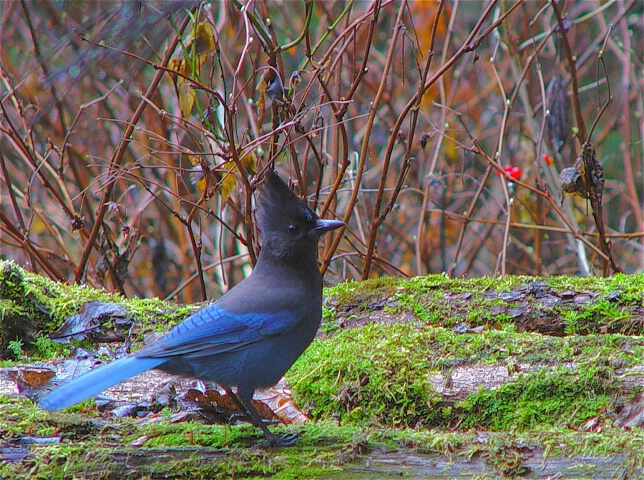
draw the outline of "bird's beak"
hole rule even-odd
[[[327,232],[341,227],[345,225],[345,223],[341,221],[337,220],[318,219],[315,227],[313,231],[316,235],[320,236]]]

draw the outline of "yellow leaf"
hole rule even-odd
[[[259,97],[256,103],[258,109],[257,120],[260,125],[262,123],[265,111],[266,93],[268,86],[268,80],[269,72],[267,69],[262,76],[261,80],[256,89],[259,93]]]
[[[177,87],[179,98],[179,102],[181,113],[183,118],[189,117],[193,107],[196,96],[196,92],[185,79],[179,78],[177,81]]]
[[[200,190],[202,191],[206,189],[207,187],[207,177],[203,176],[196,182],[196,187]]]
[[[413,23],[416,34],[419,41],[419,48],[422,55],[426,55],[431,41],[432,26],[435,21],[440,2],[436,0],[417,0],[410,3],[411,20]],[[443,37],[447,29],[450,16],[451,8],[449,4],[446,4],[438,23],[436,33],[439,38]]]
[[[201,56],[206,55],[215,51],[215,44],[212,26],[208,22],[204,21],[197,25],[194,37],[195,51],[196,54]]]
[[[35,215],[31,223],[30,229],[30,233],[36,234],[40,234],[46,231],[46,225],[41,215]]]
[[[455,142],[448,138],[445,138],[443,145],[445,158],[450,162],[456,162],[459,158],[459,145]]]
[[[238,182],[237,176],[239,172],[234,162],[230,159],[225,165],[219,190],[222,200],[221,204],[224,205],[237,186]],[[245,171],[245,174],[253,175],[257,172],[258,159],[253,150],[240,153],[240,162]]]
[[[237,170],[233,161],[229,161],[224,168],[225,168],[225,173],[223,174],[219,190],[222,200],[221,205],[223,207],[232,193],[235,189],[237,185],[237,178],[233,172]]]
[[[250,151],[240,159],[243,166],[247,173],[253,175],[257,173],[258,159],[254,151]]]
[[[196,93],[190,82],[185,77],[194,78],[199,79],[201,72],[201,68],[209,55],[215,50],[215,44],[212,26],[208,23],[204,21],[196,25],[191,36],[187,39],[185,48],[178,52],[175,58],[171,59],[169,63],[169,68],[178,72],[186,77],[177,75],[174,79],[179,99],[180,110],[183,118],[187,118],[190,115],[196,99]]]

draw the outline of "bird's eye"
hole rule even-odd
[[[294,224],[292,224],[288,226],[288,230],[290,234],[294,235],[298,233],[299,229],[299,226]]]

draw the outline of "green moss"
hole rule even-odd
[[[544,279],[517,276],[501,278],[451,279],[443,274],[409,279],[381,278],[360,282],[347,282],[327,290],[323,328],[326,333],[337,331],[345,323],[369,321],[370,312],[380,309],[384,316],[393,320],[413,318],[428,325],[450,328],[465,322],[469,327],[484,326],[509,331],[516,330],[517,315],[542,319],[544,325],[562,324],[561,333],[571,334],[604,332],[644,333],[644,275],[619,275],[606,279],[573,279],[566,277],[551,277]],[[0,320],[13,319],[0,325],[21,324],[27,319],[33,323],[35,331],[17,333],[11,329],[2,338],[5,346],[17,338],[23,340],[23,354],[44,358],[67,354],[66,348],[38,340],[37,330],[52,331],[71,315],[76,314],[87,301],[98,300],[117,303],[126,307],[129,316],[135,319],[135,328],[131,332],[135,345],[142,340],[145,332],[152,331],[164,332],[201,306],[197,305],[176,306],[154,299],[128,299],[91,288],[54,282],[24,270],[10,262],[0,261]],[[591,298],[587,304],[564,302],[554,305],[542,304],[538,297],[525,293],[526,287],[536,282],[555,292],[578,291],[589,292]],[[503,297],[503,293],[517,294]]]
[[[208,426],[192,422],[171,423],[165,418],[144,422],[127,418],[113,418],[107,421],[85,415],[49,414],[36,408],[27,400],[0,398],[1,437],[4,441],[11,438],[60,436],[62,443],[51,445],[31,445],[26,458],[18,462],[0,464],[0,478],[60,479],[65,478],[117,479],[130,478],[229,478],[233,477],[318,478],[359,478],[371,452],[385,452],[405,458],[406,453],[417,456],[445,455],[454,462],[483,457],[492,475],[521,473],[523,455],[543,455],[544,463],[551,457],[562,456],[571,458],[620,455],[621,466],[635,478],[643,467],[644,430],[625,431],[608,426],[600,433],[578,431],[565,426],[537,428],[529,431],[483,432],[480,428],[452,430],[434,429],[389,429],[374,425],[358,424],[341,426],[332,421],[311,422],[304,426],[272,427],[276,433],[304,431],[294,447],[254,451],[247,447],[262,438],[251,425],[233,426]],[[582,478],[592,473],[592,462],[586,459],[587,467],[577,466]],[[132,447],[132,442],[144,439],[141,447]]]
[[[24,434],[28,432],[29,435],[42,436],[49,436],[54,434],[56,429],[52,425],[50,421],[50,415],[39,408],[32,402],[23,398],[10,398],[0,394],[0,434],[4,439]]]
[[[29,272],[10,262],[0,260],[0,347],[17,337],[24,341],[26,354],[43,358],[68,354],[68,347],[59,346],[34,335],[39,329],[49,333],[57,328],[69,317],[79,312],[85,303],[95,300],[114,303],[126,307],[127,315],[136,320],[136,328],[130,331],[126,329],[125,333],[131,333],[136,341],[141,341],[145,332],[152,329],[164,332],[200,307],[199,305],[173,305],[157,299],[127,299],[119,295],[81,285],[69,285],[52,281],[36,274]],[[7,329],[7,325],[24,325],[28,325],[18,333]]]
[[[413,353],[422,349],[421,343],[427,339],[423,332],[409,325],[399,325],[383,334],[382,326],[370,325],[364,327],[341,332],[330,341],[316,342],[289,372],[289,379],[296,388],[303,404],[313,404],[313,416],[326,418],[336,415],[351,423],[370,421],[392,425],[411,425],[418,419],[442,415],[433,407],[439,399],[433,392],[429,379],[424,375],[417,375],[418,370],[427,368],[427,358],[418,357]]]
[[[431,311],[426,308],[419,300],[418,293],[414,293],[407,291],[403,291],[401,292],[397,292],[393,297],[397,302],[396,308],[389,308],[389,311],[393,314],[400,314],[404,312],[409,312],[413,314],[416,319],[428,322],[439,320],[438,318],[432,316]]]
[[[7,300],[12,300],[19,299],[27,293],[23,274],[23,270],[12,262],[0,261],[0,298]]]
[[[45,336],[40,335],[36,340],[34,344],[35,350],[33,353],[33,357],[37,359],[45,359],[59,357],[67,357],[70,355],[71,345],[58,343]]]
[[[208,426],[193,422],[172,423],[167,412],[143,422],[100,415],[91,400],[63,413],[47,414],[26,400],[0,397],[0,437],[3,441],[24,436],[61,437],[60,445],[30,446],[28,459],[11,464],[0,464],[0,478],[129,478],[124,464],[139,457],[147,459],[134,469],[137,478],[220,478],[239,477],[316,478],[352,478],[350,467],[375,450],[390,452],[404,448],[422,455],[445,455],[462,459],[484,458],[493,476],[521,474],[524,449],[543,448],[545,456],[620,455],[628,472],[641,469],[644,432],[637,428],[627,432],[611,427],[611,416],[626,380],[623,369],[644,364],[644,339],[638,335],[607,334],[603,332],[643,333],[644,275],[591,279],[509,277],[465,280],[433,275],[407,280],[389,278],[347,283],[327,290],[322,337],[314,342],[287,375],[301,409],[311,411],[315,421],[304,426],[272,426],[276,433],[304,432],[296,447],[265,452],[251,451],[248,447],[262,440],[260,432],[252,426]],[[200,306],[176,306],[156,300],[129,300],[94,289],[52,282],[1,261],[0,319],[10,315],[28,317],[33,313],[42,331],[48,333],[81,308],[86,301],[98,299],[122,304],[136,321],[133,337],[136,349],[146,331],[165,331]],[[499,367],[517,373],[517,379],[493,389],[476,391],[461,401],[438,395],[436,389],[443,388],[461,367]],[[41,334],[20,354],[45,358],[69,354],[68,347],[55,344]],[[516,319],[538,319],[547,325],[564,320],[567,335],[562,337],[523,332],[526,325]],[[599,434],[583,431],[582,424],[597,416],[604,430]],[[562,302],[543,303],[540,290]],[[591,476],[593,470],[579,465],[579,476]]]
[[[605,410],[608,405],[609,394],[621,388],[621,378],[615,373],[616,369],[639,364],[644,361],[644,340],[617,335],[610,335],[560,338],[493,330],[475,334],[457,335],[446,329],[406,324],[379,325],[369,324],[315,341],[289,372],[288,379],[295,389],[299,405],[310,406],[314,418],[340,417],[347,424],[365,423],[392,426],[445,426],[452,425],[481,426],[504,430],[532,428],[536,425],[558,425],[562,418],[576,426]],[[519,376],[518,380],[489,391],[482,390],[460,403],[450,403],[436,394],[430,376],[441,375],[446,381],[455,367],[471,365],[516,365],[522,362],[536,364],[538,368]]]
[[[543,369],[527,375],[520,375],[517,381],[503,385],[494,390],[480,390],[459,404],[455,411],[462,421],[463,428],[478,427],[504,431],[516,430],[521,431],[544,426],[570,426],[579,427],[584,421],[605,411],[610,402],[610,396],[606,394],[607,386],[597,377],[586,378],[581,381],[571,381],[571,370],[564,368],[557,368],[554,372]]]
[[[542,330],[553,334],[601,333],[605,332],[635,334],[644,334],[644,275],[619,275],[609,278],[572,279],[567,277],[552,277],[544,278],[513,276],[501,278],[451,279],[444,275],[431,275],[407,279],[376,279],[358,283],[354,282],[340,285],[328,290],[326,308],[336,313],[325,316],[325,322],[344,322],[347,316],[356,315],[367,318],[380,308],[390,317],[403,317],[410,314],[416,319],[435,326],[452,327],[465,321],[471,327],[483,325],[504,329],[522,320],[522,328]],[[532,319],[537,320],[533,327]]]

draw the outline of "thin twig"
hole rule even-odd
[[[102,228],[104,217],[108,210],[111,197],[116,181],[109,175],[110,181],[106,186],[99,204],[94,224],[82,253],[81,258],[74,272],[74,282],[77,283],[81,282],[85,274],[85,269],[91,253],[94,248],[99,231]],[[109,171],[112,172],[118,169],[128,145],[135,126],[142,114],[148,104],[146,100],[141,100],[124,131],[122,137],[110,163]],[[171,59],[175,48],[179,43],[181,35],[189,23],[190,17],[187,15],[179,29],[179,33],[175,37],[168,48],[161,65],[167,65]],[[164,74],[160,69],[155,75],[143,98],[148,99],[154,94]]]

